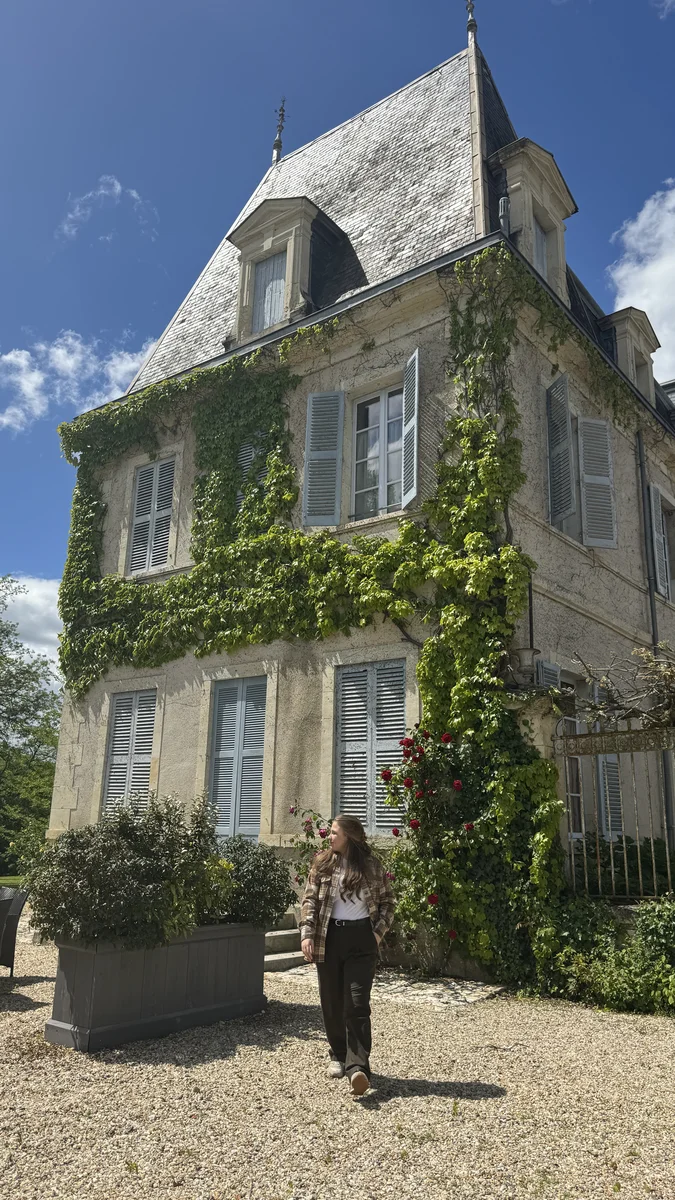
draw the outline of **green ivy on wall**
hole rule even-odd
[[[524,481],[510,361],[520,312],[529,304],[551,353],[579,333],[522,264],[503,247],[489,249],[438,277],[447,296],[450,325],[448,369],[456,401],[438,469],[438,486],[418,520],[401,520],[398,539],[356,535],[348,545],[329,533],[293,528],[292,515],[299,491],[290,458],[286,400],[299,381],[290,366],[297,344],[327,347],[338,326],[308,330],[273,349],[160,384],[60,427],[66,459],[78,466],[68,558],[61,589],[62,667],[70,692],[79,697],[112,666],[154,667],[192,651],[201,656],[282,639],[318,640],[389,618],[405,632],[411,617],[426,622],[430,632],[421,649],[417,674],[431,745],[402,766],[395,768],[391,784],[393,801],[407,794],[407,827],[395,854],[400,920],[412,931],[422,919],[444,936],[451,927],[470,951],[498,964],[502,977],[521,980],[534,978],[558,945],[554,914],[563,882],[555,767],[528,744],[507,701],[503,678],[507,649],[526,601],[532,563],[512,541],[509,503]],[[157,455],[161,430],[179,437],[192,425],[196,458],[192,536],[193,569],[154,583],[99,575],[104,508],[100,485],[101,469],[130,451]],[[246,443],[255,445],[254,461],[244,477],[238,465],[239,450]]]

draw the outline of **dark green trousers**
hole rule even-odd
[[[326,942],[325,961],[317,964],[320,999],[325,1027],[332,1058],[344,1063],[347,1076],[358,1070],[362,1071],[370,1078],[369,1056],[372,1042],[370,1014],[370,994],[378,955],[377,942],[369,921],[336,925],[330,922]]]

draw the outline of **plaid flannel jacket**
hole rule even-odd
[[[301,939],[311,938],[314,943],[314,962],[325,961],[325,947],[329,921],[338,892],[340,875],[340,862],[337,854],[334,859],[332,874],[319,878],[311,870],[306,884],[301,907]],[[382,939],[390,928],[394,919],[395,903],[391,887],[384,868],[377,858],[373,857],[363,888],[363,897],[367,905],[374,932]]]

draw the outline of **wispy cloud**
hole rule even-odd
[[[61,624],[57,609],[58,579],[47,579],[17,575],[18,581],[26,590],[10,600],[4,618],[17,624],[19,637],[34,652],[46,655],[56,663],[57,658],[58,640]]]
[[[144,199],[136,189],[124,187],[114,175],[102,175],[94,188],[82,195],[69,199],[69,207],[66,215],[57,228],[55,236],[62,241],[74,241],[83,225],[89,221],[96,210],[117,208],[122,205],[130,207],[142,231],[154,241],[157,236],[157,227],[159,218],[156,208]],[[99,237],[99,241],[110,241],[114,235],[114,230]]]
[[[675,0],[657,0],[657,7],[660,13],[661,19],[665,19],[670,13],[675,12]]]
[[[35,421],[48,415],[56,408],[64,406],[79,411],[95,407],[122,395],[155,343],[149,338],[136,351],[128,348],[130,334],[125,334],[114,346],[103,347],[99,338],[87,340],[74,330],[64,330],[52,342],[37,342],[29,349],[13,349],[0,355],[0,402],[5,392],[8,402],[0,412],[0,432],[3,428],[19,432],[28,429]]]
[[[675,232],[675,179],[667,179],[663,188],[648,198],[637,215],[626,221],[614,237],[621,247],[621,256],[609,268],[609,275],[616,290],[615,307],[619,309],[631,305],[646,311],[662,346],[654,358],[655,375],[663,381],[675,378]]]

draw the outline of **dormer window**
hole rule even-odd
[[[547,233],[535,216],[533,221],[534,231],[534,245],[533,264],[540,275],[547,281],[548,275],[547,244]]]
[[[315,275],[326,269],[326,259],[344,238],[337,226],[306,197],[265,200],[231,230],[227,237],[240,251],[239,297],[236,327],[231,336],[240,343],[305,316],[316,306],[312,295],[316,285]]]
[[[258,333],[281,322],[284,316],[286,281],[287,251],[285,250],[264,259],[255,264],[255,275],[253,309],[251,332]]]
[[[624,373],[652,405],[656,403],[652,359],[652,355],[659,348],[660,344],[645,312],[632,307],[628,307],[601,318],[599,324],[603,347],[607,350],[610,342],[616,351],[612,356]]]

